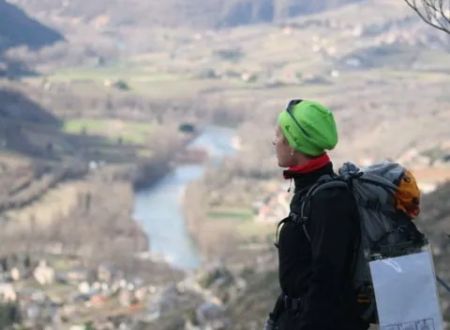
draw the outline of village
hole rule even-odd
[[[159,329],[175,322],[188,329],[224,329],[229,326],[230,321],[225,304],[237,300],[247,289],[246,280],[241,276],[237,276],[219,264],[211,265],[203,270],[185,277],[175,276],[164,284],[150,284],[138,276],[126,276],[124,272],[110,265],[100,265],[94,269],[84,267],[78,258],[59,255],[49,255],[36,260],[28,255],[13,255],[11,258],[1,258],[0,311],[0,327],[5,329],[20,323],[20,329],[60,329],[81,330],[96,329],[100,330],[119,329],[133,329],[137,326]]]

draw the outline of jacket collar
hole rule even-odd
[[[305,174],[316,171],[316,170],[321,168],[327,164],[330,163],[330,159],[328,155],[329,154],[324,153],[324,154],[310,160],[305,164],[300,165],[292,167],[291,167],[287,170],[283,172],[285,178],[288,179],[292,177],[294,175],[298,173]]]
[[[295,183],[295,192],[302,190],[310,186],[315,183],[318,179],[324,175],[334,175],[333,166],[332,161],[328,161],[327,163],[316,169],[310,172],[304,173],[297,171],[288,170],[284,171],[284,177],[287,179],[293,179]]]

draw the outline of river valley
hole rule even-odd
[[[191,182],[201,177],[205,170],[208,163],[204,164],[181,164],[177,166],[157,183],[149,187],[136,191],[135,196],[133,218],[139,222],[149,239],[149,249],[152,255],[163,259],[176,268],[186,270],[194,270],[202,264],[202,258],[198,249],[190,236],[186,226],[183,211],[183,198],[186,187]],[[234,150],[232,143],[234,131],[230,129],[214,126],[209,126],[189,144],[187,148],[204,150],[208,155],[208,162],[213,165],[218,165],[223,158],[232,154]]]

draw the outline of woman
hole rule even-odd
[[[282,291],[266,324],[266,329],[325,330],[354,330],[367,329],[369,325],[360,319],[351,283],[352,260],[358,235],[356,208],[351,193],[342,187],[323,190],[314,195],[309,203],[308,220],[304,226],[299,223],[297,217],[302,204],[302,199],[308,191],[321,177],[334,175],[332,163],[326,151],[334,148],[337,143],[337,132],[333,114],[325,107],[317,102],[302,100],[292,100],[286,110],[279,114],[275,140],[273,141],[279,166],[287,169],[284,173],[285,178],[295,181],[295,190],[291,205],[291,215],[282,221],[278,235],[279,275],[280,286]]]

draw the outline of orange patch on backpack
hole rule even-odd
[[[410,171],[406,170],[401,180],[395,193],[395,207],[406,214],[410,217],[413,218],[417,217],[420,212],[419,202],[420,198],[420,191],[417,185],[416,180]]]

